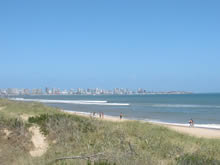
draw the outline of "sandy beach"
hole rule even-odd
[[[105,120],[109,121],[118,122],[126,121],[129,119],[125,119],[125,118],[120,120],[119,116],[118,118],[116,117],[105,115],[104,114],[104,118],[101,118],[101,120]],[[88,117],[92,117],[91,114],[87,113],[89,114],[86,113],[73,111],[63,110],[61,111],[65,112],[69,114],[72,114],[80,116]],[[100,119],[99,115],[97,112],[94,118]]]
[[[167,128],[171,129],[180,133],[186,134],[197,137],[201,138],[218,139],[220,138],[220,130],[214,129],[201,128],[193,127],[193,128],[185,126],[178,126],[166,124],[154,123],[151,124],[155,124],[167,127]],[[120,122],[127,121],[130,119],[122,119],[121,121],[119,117],[107,116],[106,114],[103,119],[102,117],[102,120],[106,120],[116,122]],[[87,117],[91,117],[91,115],[86,113],[73,111],[63,110],[61,111],[71,114]],[[96,114],[95,118],[100,119],[99,116],[99,114]]]
[[[168,125],[163,125],[169,128],[178,132],[187,134],[198,137],[205,138],[220,138],[220,130],[212,129],[204,128],[200,128],[192,127],[194,128],[184,126],[180,126]]]

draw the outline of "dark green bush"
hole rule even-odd
[[[66,129],[70,127],[74,127],[80,131],[81,131],[84,133],[90,132],[94,132],[96,129],[96,128],[92,122],[90,120],[78,117],[79,116],[73,116],[66,114],[51,114],[53,115],[45,114],[41,114],[41,115],[33,117],[31,117],[28,119],[29,123],[34,123],[39,125],[44,135],[48,135],[50,131],[58,127],[58,128],[62,128]]]
[[[45,135],[46,135],[50,132],[49,131],[46,126],[46,124],[49,119],[49,115],[47,114],[41,114],[41,115],[34,117],[30,117],[28,120],[29,123],[34,123],[39,125],[42,133]]]

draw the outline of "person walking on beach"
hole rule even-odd
[[[120,113],[120,121],[122,118],[122,113]]]
[[[193,127],[194,126],[194,122],[191,118],[189,121],[189,127]]]
[[[191,118],[192,122],[192,127],[194,127],[194,122]]]
[[[192,123],[192,122],[191,118],[188,123],[189,123],[189,127],[191,127]]]

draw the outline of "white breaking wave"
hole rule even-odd
[[[183,104],[148,104],[149,106],[156,107],[163,107],[178,108],[220,108],[220,106],[214,105],[197,105]]]
[[[49,103],[58,103],[73,104],[77,104],[92,105],[105,105],[120,106],[128,106],[131,104],[125,103],[108,103],[107,101],[91,100],[54,100],[38,99],[32,99],[16,98],[11,98],[11,100],[21,101],[34,102]]]
[[[165,124],[169,125],[180,126],[189,127],[189,124],[174,123],[164,122],[163,122],[156,120],[152,120],[146,119],[143,121],[146,121],[152,123]],[[220,124],[194,124],[194,127],[201,128],[218,129],[220,129]]]

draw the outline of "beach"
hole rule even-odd
[[[214,129],[203,128],[191,127],[181,126],[167,125],[163,125],[169,128],[178,132],[186,134],[197,137],[202,138],[212,138],[210,139],[218,138],[219,140],[220,136],[220,130]]]
[[[168,124],[157,123],[153,122],[155,123],[149,122],[152,124],[163,126],[175,131],[181,133],[196,137],[201,138],[218,139],[220,139],[220,130],[216,129],[200,128],[195,127],[181,126],[172,125]],[[111,116],[107,115],[104,116],[104,118],[100,118],[99,115],[100,114],[96,114],[95,118],[102,120],[110,121],[115,122],[131,121],[133,120],[127,119],[125,118],[121,119],[118,117]],[[65,110],[61,110],[69,114],[79,115],[77,116],[91,117],[91,114],[82,112],[71,111]]]

